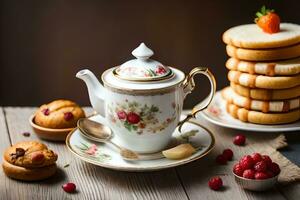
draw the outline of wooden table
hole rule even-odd
[[[110,170],[95,166],[84,162],[73,156],[67,149],[64,143],[58,143],[43,141],[59,155],[58,163],[59,169],[58,173],[53,177],[44,181],[31,183],[18,181],[7,178],[0,169],[0,199],[7,200],[28,199],[32,200],[57,199],[137,199],[167,199],[174,200],[178,199],[182,200],[187,199],[270,199],[274,200],[281,199],[300,199],[300,184],[296,183],[286,186],[279,186],[270,191],[257,193],[243,190],[237,186],[230,171],[233,163],[245,153],[246,148],[233,145],[231,141],[233,135],[241,132],[239,131],[221,128],[199,119],[199,121],[211,130],[214,134],[216,138],[216,146],[212,152],[204,158],[184,166],[156,172],[144,173],[129,173]],[[1,134],[0,151],[3,152],[5,148],[16,142],[20,141],[37,139],[28,122],[28,118],[37,108],[4,107],[0,108],[0,126]],[[215,165],[215,157],[226,148],[231,148],[235,153],[235,161],[231,162],[225,166]],[[210,190],[207,185],[209,178],[216,175],[221,176],[225,186],[223,190],[218,192]],[[292,148],[299,148],[300,139],[299,134],[294,133],[292,137],[295,145],[286,152],[287,155],[299,164],[300,151]],[[78,189],[76,194],[69,194],[63,191],[61,187],[63,184],[70,181],[76,183]],[[247,135],[248,142],[251,142],[251,135],[260,133],[250,133],[242,132]],[[264,137],[273,137],[278,134],[260,134]],[[25,137],[21,134],[28,131],[32,133],[29,137]],[[64,165],[71,163],[69,167],[64,168]],[[90,113],[92,109],[87,109]]]

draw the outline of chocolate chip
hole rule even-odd
[[[16,148],[16,153],[12,153],[9,155],[13,158],[11,159],[17,159],[19,157],[24,156],[25,152],[26,151],[22,148]]]
[[[22,148],[16,148],[16,154],[17,158],[21,156],[24,156],[25,152],[26,151]]]

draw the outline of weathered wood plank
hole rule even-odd
[[[166,170],[152,173],[131,173],[119,172],[105,169],[85,163],[71,155],[63,143],[58,143],[42,141],[59,154],[58,165],[61,171],[54,177],[44,181],[33,183],[29,183],[13,181],[13,184],[6,186],[8,190],[14,191],[7,195],[7,199],[28,199],[32,200],[49,199],[168,199],[172,200],[179,199],[187,199],[185,192],[177,176],[175,169]],[[37,139],[28,122],[29,116],[34,112],[36,108],[15,108],[7,107],[5,110],[8,127],[12,142],[13,143],[20,141]],[[75,182],[78,188],[78,193],[74,194],[67,194],[61,189],[61,185],[69,181]],[[32,133],[30,137],[24,137],[21,133],[28,130]],[[64,165],[70,163],[70,167],[63,168]],[[9,178],[4,177],[5,180]]]
[[[7,129],[4,113],[4,112],[1,106],[0,109],[0,132],[1,136],[0,149],[1,155],[2,156],[2,153],[9,145],[10,147],[10,142],[9,135]],[[11,180],[6,178],[6,177],[2,170],[2,166],[1,165],[0,176],[0,199],[5,199],[5,195],[6,197],[11,191],[8,190],[8,188],[12,188],[14,181]],[[1,156],[1,158],[2,161],[2,158]]]
[[[295,183],[293,184],[287,185],[283,187],[279,187],[278,189],[282,192],[285,197],[290,200],[299,200],[300,196],[300,183]]]
[[[236,130],[226,129],[219,127],[213,125],[207,122],[202,119],[199,119],[198,122],[211,130],[216,138],[216,145],[213,151],[206,157],[189,165],[182,166],[177,169],[182,181],[188,195],[191,200],[196,199],[270,199],[274,200],[279,199],[286,199],[276,188],[270,191],[264,192],[252,192],[241,189],[236,183],[231,173],[232,168],[234,164],[239,160],[241,156],[254,152],[256,150],[249,150],[249,148],[235,146],[232,142],[232,139],[235,134],[241,133],[242,132]],[[231,148],[234,152],[234,160],[225,165],[220,166],[215,163],[215,159],[217,155],[221,153],[225,148]],[[222,192],[217,192],[211,191],[207,184],[210,178],[217,175],[220,176],[223,180],[225,187]],[[247,135],[248,142],[251,142],[251,135],[256,133],[248,133],[243,131],[242,133]],[[261,137],[266,139],[274,137],[274,134],[265,134]]]

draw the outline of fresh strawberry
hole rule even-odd
[[[265,32],[271,34],[276,33],[280,31],[280,18],[272,9],[268,9],[264,6],[263,6],[260,11],[256,13],[257,18],[255,18],[255,23]]]

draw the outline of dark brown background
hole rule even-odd
[[[300,1],[278,0],[269,1],[253,0],[167,1],[141,1],[87,0],[18,0],[1,0],[0,37],[0,105],[39,105],[58,98],[66,98],[74,100],[83,105],[89,105],[87,92],[83,82],[75,78],[75,73],[86,66],[99,76],[106,69],[120,64],[133,57],[129,54],[140,42],[144,42],[155,51],[155,58],[165,64],[179,68],[187,73],[195,66],[209,66],[216,76],[219,89],[228,84],[224,64],[226,58],[225,47],[221,40],[221,34],[228,28],[235,25],[253,22],[254,12],[264,4],[274,7],[280,14],[283,21],[300,23]],[[194,93],[186,100],[185,107],[189,108],[204,97],[208,91],[208,81],[202,80],[196,81],[199,85]]]

